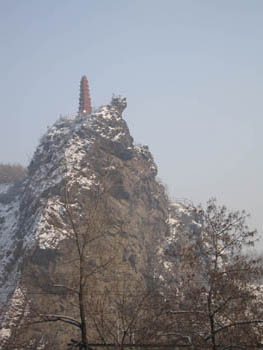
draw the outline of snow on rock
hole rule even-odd
[[[8,189],[13,185],[11,184],[0,184],[0,194],[5,193],[9,190]]]
[[[202,226],[200,222],[200,219],[196,210],[193,205],[188,205],[179,202],[175,202],[170,205],[169,216],[167,222],[170,228],[171,236],[167,239],[172,240],[177,239],[179,229],[181,231],[187,232],[189,237],[193,235],[200,234]]]
[[[17,246],[17,239],[16,234],[18,226],[20,199],[19,201],[19,196],[14,195],[14,193],[7,191],[6,193],[2,192],[0,198],[0,288],[4,283],[5,287],[4,290],[0,290],[0,309],[3,304],[14,287],[14,282],[16,275],[16,267],[12,268],[12,266],[16,259],[15,255],[15,251]],[[11,186],[7,189],[11,190]]]
[[[46,247],[55,248],[58,242],[65,237],[63,230],[58,232],[52,225],[50,218],[50,214],[51,208],[59,206],[63,207],[62,203],[58,204],[58,199],[53,196],[51,192],[56,192],[56,188],[60,187],[63,182],[69,187],[76,183],[83,189],[89,190],[93,185],[97,183],[96,177],[89,163],[89,156],[95,144],[101,139],[106,139],[113,143],[118,143],[123,142],[127,138],[126,125],[116,107],[111,105],[103,106],[94,113],[88,116],[77,116],[74,118],[60,118],[47,132],[42,138],[29,167],[29,176],[26,184],[27,192],[30,192],[31,201],[30,206],[26,211],[31,211],[36,208],[34,217],[27,222],[26,233],[24,244],[25,247],[30,247],[33,242],[38,239],[42,248]],[[60,217],[60,222],[63,222],[63,217]]]
[[[60,200],[58,197],[53,199],[49,199],[46,204],[44,209],[41,214],[39,220],[38,218],[38,223],[36,235],[38,238],[40,248],[43,249],[52,247],[56,247],[58,243],[68,235],[71,234],[70,233],[63,219],[66,216],[64,204]]]
[[[157,175],[157,167],[153,160],[152,154],[150,153],[149,148],[147,145],[141,145],[139,144],[134,146],[134,150],[136,151],[138,155],[148,162],[150,166],[150,170],[154,177],[155,176]]]
[[[5,313],[1,320],[0,337],[1,343],[4,347],[8,340],[11,335],[11,329],[16,326],[22,322],[22,317],[24,318],[28,315],[29,311],[29,306],[26,295],[26,290],[17,287],[14,291],[9,303],[9,308],[8,313]],[[0,350],[2,349],[0,346]]]
[[[47,131],[40,141],[28,170],[28,175],[22,184],[0,184],[0,309],[3,313],[7,306],[6,302],[13,293],[13,297],[9,303],[9,309],[14,300],[18,286],[19,266],[27,250],[37,243],[40,249],[56,248],[58,243],[69,234],[69,229],[64,222],[65,210],[60,189],[65,188],[65,184],[69,186],[76,184],[84,190],[88,190],[97,183],[96,175],[89,162],[93,147],[101,140],[107,141],[109,146],[123,143],[123,147],[129,148],[132,139],[121,114],[126,105],[126,99],[118,97],[109,105],[100,107],[95,113],[88,116],[62,117],[51,127]],[[8,330],[2,331],[7,334]]]
[[[0,298],[3,312],[9,309],[9,314],[15,302],[16,310],[23,307],[16,301],[19,293],[19,269],[25,255],[32,246],[36,246],[40,249],[56,249],[60,241],[67,237],[71,233],[65,217],[65,199],[62,192],[69,188],[79,191],[88,191],[99,183],[99,174],[94,166],[96,162],[96,150],[101,149],[106,150],[115,157],[126,161],[132,158],[149,164],[147,176],[156,176],[157,170],[147,146],[133,146],[133,140],[129,133],[126,123],[122,118],[122,113],[126,106],[126,98],[114,97],[110,105],[103,106],[88,116],[78,115],[73,118],[60,117],[58,121],[50,128],[42,138],[28,169],[28,175],[19,186],[0,185]],[[8,336],[8,329],[2,329],[2,337]],[[105,170],[110,170],[109,164],[105,163]]]
[[[169,233],[166,237],[164,244],[159,251],[159,258],[164,267],[167,272],[172,271],[172,267],[173,267],[176,260],[181,253],[180,251],[181,247],[187,245],[187,242],[193,242],[199,238],[201,234],[202,230],[202,225],[200,221],[200,218],[195,208],[192,204],[187,204],[183,202],[175,202],[170,204],[168,216],[167,220],[167,224],[169,229]]]

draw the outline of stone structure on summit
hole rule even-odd
[[[91,103],[90,93],[89,88],[88,80],[86,76],[81,77],[80,88],[79,107],[79,114],[82,115],[90,114],[92,110]]]

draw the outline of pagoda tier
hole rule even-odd
[[[91,104],[91,100],[90,96],[89,87],[88,81],[86,76],[81,77],[80,88],[79,107],[79,114],[90,114],[92,110]]]

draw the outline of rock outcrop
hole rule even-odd
[[[86,255],[86,268],[88,277],[86,302],[89,306],[90,318],[98,312],[102,294],[107,301],[105,308],[108,313],[113,312],[112,298],[126,290],[132,291],[147,287],[154,276],[154,265],[162,253],[172,246],[172,241],[177,241],[175,227],[183,207],[179,206],[171,208],[163,187],[156,179],[157,168],[147,146],[138,146],[134,144],[126,123],[122,117],[122,113],[126,106],[126,99],[114,97],[110,105],[103,106],[91,115],[72,118],[60,118],[42,138],[29,167],[26,179],[15,186],[2,188],[0,195],[0,220],[1,272],[0,276],[1,322],[0,338],[3,345],[11,336],[15,337],[15,330],[25,326],[25,319],[31,320],[36,316],[47,314],[71,315],[75,320],[80,319],[74,291],[78,282],[79,264],[74,229],[81,233],[88,231],[88,241]],[[24,328],[21,343],[36,349],[63,349],[73,336],[78,337],[78,331],[73,332],[69,325],[61,322],[45,322]],[[96,332],[96,323],[94,318],[89,330],[89,337],[94,341],[101,340]],[[191,215],[187,224],[192,225]]]

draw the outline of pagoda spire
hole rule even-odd
[[[89,88],[88,80],[86,76],[81,77],[80,88],[79,107],[79,114],[90,114],[92,110],[91,103]]]

